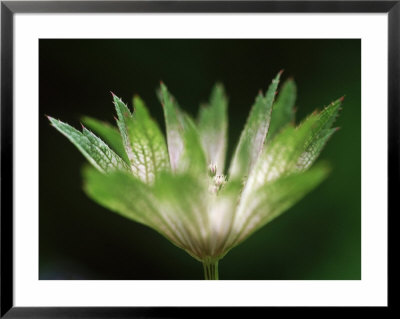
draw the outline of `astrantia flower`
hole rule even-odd
[[[139,97],[134,98],[133,112],[117,97],[113,94],[118,129],[92,118],[86,118],[82,121],[93,131],[83,127],[82,133],[67,124],[49,117],[52,125],[69,139],[83,154],[95,168],[84,168],[84,188],[89,197],[101,205],[132,220],[152,228],[203,263],[206,279],[218,279],[218,261],[231,249],[293,205],[320,183],[327,176],[327,167],[320,164],[310,168],[335,130],[332,125],[338,113],[342,99],[337,100],[319,112],[315,112],[296,126],[294,122],[294,108],[296,89],[294,82],[290,79],[284,84],[276,101],[274,101],[280,77],[280,72],[272,82],[265,94],[258,93],[228,168],[224,169],[227,144],[227,100],[221,85],[216,85],[212,92],[209,105],[201,107],[197,121],[181,110],[163,83],[158,93],[163,107],[166,126],[166,139],[155,121],[151,118],[145,105]]]

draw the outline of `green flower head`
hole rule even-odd
[[[294,116],[296,86],[291,78],[284,83],[275,101],[281,71],[273,80],[265,94],[261,92],[257,95],[228,167],[225,167],[228,129],[227,113],[228,101],[221,83],[214,86],[209,103],[201,107],[196,121],[183,111],[162,82],[157,92],[164,112],[166,128],[166,138],[155,121],[151,117],[143,101],[138,96],[134,97],[132,111],[113,93],[117,128],[89,117],[83,118],[83,130],[79,131],[67,124],[50,117],[51,124],[74,144],[93,166],[83,169],[84,189],[88,196],[101,205],[129,219],[152,228],[203,263],[206,279],[218,279],[217,262],[231,249],[292,206],[324,180],[328,172],[327,164],[312,165],[330,137],[337,130],[331,127],[338,113],[343,99],[338,99],[319,112],[314,112],[296,126]]]

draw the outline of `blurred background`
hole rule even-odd
[[[39,279],[131,280],[144,279],[203,279],[202,265],[153,230],[112,213],[89,199],[82,190],[81,168],[85,162],[84,157],[68,140],[50,126],[45,114],[60,119],[80,129],[80,118],[85,114],[114,124],[114,111],[110,90],[130,105],[134,94],[141,95],[153,116],[164,130],[162,110],[155,93],[160,81],[164,81],[183,109],[196,116],[200,101],[205,103],[216,80],[222,82],[229,97],[229,159],[237,142],[251,106],[259,89],[265,90],[280,69],[284,69],[283,78],[294,77],[298,87],[297,120],[345,95],[343,109],[336,123],[341,128],[330,140],[319,158],[330,161],[333,170],[328,179],[291,209],[254,234],[243,243],[228,253],[219,263],[220,279],[316,280],[325,279],[361,279],[361,40],[340,40],[218,40],[55,40],[41,39],[39,45],[39,131]]]

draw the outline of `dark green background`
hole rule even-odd
[[[295,206],[227,254],[220,262],[220,279],[361,279],[361,40],[158,40],[40,40],[39,71],[40,108],[39,215],[40,234],[39,243],[39,279],[203,279],[202,265],[154,231],[106,210],[89,199],[83,192],[80,172],[85,159],[69,141],[49,125],[44,115],[48,114],[78,127],[81,115],[90,115],[113,123],[114,112],[110,90],[130,104],[133,94],[138,94],[146,101],[151,112],[164,129],[162,110],[155,93],[160,80],[164,81],[184,109],[193,115],[197,113],[199,102],[207,101],[212,85],[217,81],[224,83],[229,99],[229,159],[258,90],[265,90],[277,72],[285,68],[283,79],[293,76],[298,86],[297,113],[298,119],[346,94],[342,112],[336,124],[342,128],[331,139],[320,157],[332,163],[333,171],[327,180]]]

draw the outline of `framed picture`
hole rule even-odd
[[[1,318],[187,317],[227,311],[226,307],[236,307],[235,312],[264,311],[284,307],[286,311],[297,311],[299,307],[389,307],[388,284],[388,211],[393,210],[399,182],[399,41],[400,5],[398,1],[28,1],[1,1]]]

